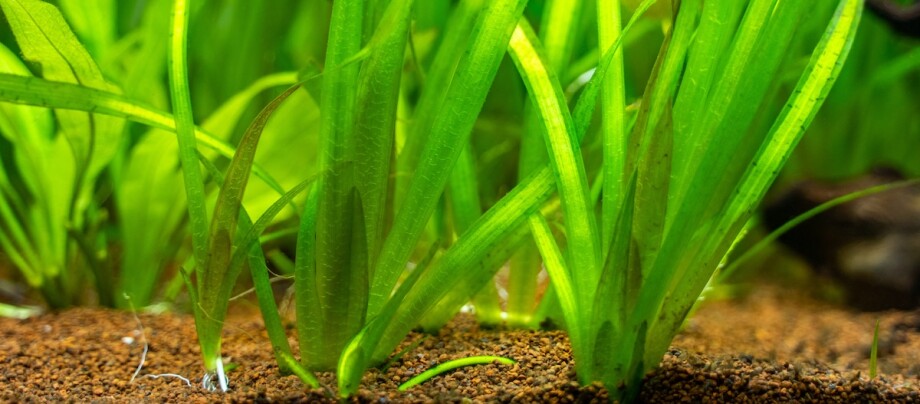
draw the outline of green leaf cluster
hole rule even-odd
[[[531,328],[548,319],[569,332],[580,382],[602,381],[621,398],[634,398],[641,377],[658,359],[822,105],[852,45],[862,9],[861,0],[826,2],[815,10],[801,0],[673,1],[483,0],[343,0],[332,2],[280,1],[222,5],[193,0],[101,1],[98,8],[81,7],[74,1],[0,0],[16,42],[0,48],[0,248],[27,281],[56,308],[78,303],[85,283],[93,282],[99,303],[122,307],[124,293],[143,306],[186,285],[192,305],[210,387],[228,389],[221,357],[221,329],[240,273],[247,265],[280,370],[319,387],[311,371],[336,370],[340,397],[354,393],[366,368],[383,364],[413,327],[437,330],[471,299],[483,324]],[[271,286],[273,269],[294,280],[299,359],[292,352]],[[890,66],[880,85],[914,66],[909,58]],[[541,293],[540,268],[549,273],[550,285]],[[507,282],[495,283],[495,274],[507,264]]]

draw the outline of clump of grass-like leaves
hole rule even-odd
[[[626,397],[633,397],[643,374],[656,364],[682,321],[817,111],[836,77],[852,41],[863,4],[858,1],[841,1],[802,75],[780,112],[757,110],[774,90],[770,78],[778,75],[787,47],[804,12],[802,3],[753,0],[747,4],[681,1],[644,95],[637,120],[627,140],[624,165],[605,172],[604,181],[619,181],[622,198],[603,199],[601,213],[615,217],[613,228],[603,235],[596,230],[582,163],[579,158],[566,108],[559,108],[562,93],[525,28],[512,40],[511,51],[546,125],[547,143],[565,218],[567,248],[563,254],[543,217],[531,218],[531,228],[559,296],[573,346],[579,377],[581,381],[601,380],[611,389],[626,383]],[[605,157],[605,164],[621,161]]]
[[[181,266],[195,314],[205,368],[225,390],[219,335],[239,272],[248,264],[279,368],[317,386],[311,371],[336,370],[340,397],[354,393],[366,368],[383,364],[414,326],[436,329],[473,298],[482,322],[499,323],[500,301],[492,276],[510,259],[506,304],[510,326],[530,326],[547,316],[564,324],[570,336],[580,382],[601,381],[618,396],[632,398],[642,374],[655,366],[692,305],[819,109],[848,52],[862,8],[861,0],[839,0],[834,11],[811,13],[808,1],[780,0],[658,2],[655,19],[642,16],[656,1],[641,1],[622,26],[627,9],[618,0],[578,1],[474,0],[289,2],[294,20],[284,41],[257,17],[247,38],[262,33],[298,50],[286,61],[302,73],[252,72],[240,66],[258,58],[259,41],[245,42],[226,64],[229,76],[248,80],[214,87],[211,76],[194,72],[216,66],[195,33],[225,29],[199,15],[212,4],[187,0],[150,3],[136,38],[169,37],[168,46],[139,38],[138,69],[120,76],[121,93],[92,66],[106,54],[88,54],[53,6],[36,0],[0,0],[25,58],[43,66],[37,78],[21,63],[0,75],[0,100],[15,119],[0,121],[6,141],[15,145],[16,179],[0,176],[0,213],[7,221],[0,242],[32,285],[52,292],[62,287],[49,282],[81,251],[102,296],[118,296],[108,289],[131,289],[150,299],[163,262]],[[132,260],[157,257],[134,286],[102,271],[106,244],[94,223],[104,223],[105,200],[89,203],[100,183],[114,188],[122,243]],[[293,277],[300,359],[293,357],[271,290],[265,250],[284,239],[295,255],[292,263],[275,249],[266,254]],[[295,84],[260,111],[247,111],[262,89]],[[547,296],[537,303],[537,274],[541,259],[552,280]],[[54,176],[48,162],[67,157],[66,175]],[[802,25],[821,25],[820,41],[797,32]],[[155,231],[150,236],[136,227],[135,217],[145,217]],[[62,181],[63,194],[42,194],[51,180]],[[227,6],[228,18],[243,24],[238,8]],[[62,136],[53,136],[51,111],[53,106]],[[630,57],[651,44],[658,54]],[[127,120],[156,129],[144,134]],[[252,119],[245,130],[235,128],[244,116]],[[41,204],[27,204],[24,188]],[[96,179],[106,169],[112,181]],[[169,161],[158,166],[154,153]],[[281,19],[267,6],[261,12]]]

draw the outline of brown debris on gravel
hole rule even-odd
[[[920,397],[920,312],[855,313],[817,302],[798,294],[776,288],[764,288],[741,301],[717,301],[702,307],[664,357],[660,368],[646,378],[639,401],[650,402],[918,402]],[[232,391],[226,394],[205,392],[200,386],[202,370],[192,318],[179,315],[140,315],[145,331],[140,333],[132,313],[83,308],[24,320],[0,319],[0,402],[334,402],[334,379],[330,373],[319,375],[326,388],[311,391],[296,378],[279,376],[258,313],[245,305],[232,314],[225,331],[224,354],[237,367],[229,372]],[[607,392],[598,385],[578,387],[566,335],[557,331],[482,331],[469,316],[461,315],[437,336],[428,337],[385,372],[368,371],[353,402],[608,402]],[[518,361],[512,366],[496,364],[466,367],[435,378],[403,393],[396,390],[400,383],[440,362],[475,355],[500,355]],[[879,376],[873,380],[868,379],[868,352],[875,318],[881,318]],[[142,356],[144,336],[149,344],[146,360],[135,381],[130,381]],[[421,337],[413,333],[407,343]]]
[[[642,401],[656,403],[672,403],[690,399],[714,402],[812,402],[826,403],[835,402],[846,403],[869,402],[917,402],[920,398],[917,388],[916,379],[907,382],[902,375],[883,376],[871,381],[858,372],[849,371],[842,373],[818,362],[802,363],[779,362],[756,359],[749,355],[712,357],[693,354],[672,348],[665,356],[660,369],[646,379],[641,395]]]

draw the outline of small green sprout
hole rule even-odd
[[[879,321],[877,318],[874,330],[873,339],[870,352],[869,373],[870,379],[875,379],[877,375],[877,359],[878,355],[879,333]]]
[[[496,362],[506,365],[512,365],[516,363],[514,360],[508,358],[496,356],[475,356],[473,357],[461,358],[442,363],[412,378],[398,387],[398,391],[404,391],[438,375],[457,368],[473,365],[488,364]]]

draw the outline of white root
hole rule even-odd
[[[133,383],[140,373],[145,364],[147,355],[149,350],[149,344],[146,336],[145,329],[133,305],[133,303],[129,295],[124,294],[125,300],[126,298],[137,325],[136,332],[140,337],[143,344],[143,349],[139,363],[132,376],[129,383]],[[185,382],[187,386],[191,387],[191,382],[186,378],[180,375],[172,373],[166,373],[162,374],[149,374],[142,376],[147,378],[156,379],[166,377],[179,379]]]
[[[181,380],[186,383],[186,385],[190,387],[192,386],[190,380],[180,375],[168,373],[164,373],[166,374],[148,374],[143,377],[145,377],[153,379],[159,379],[157,378],[167,377],[176,378]]]

